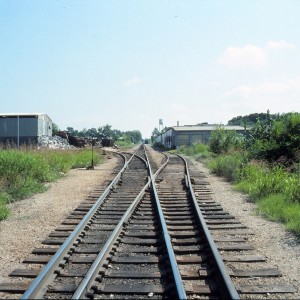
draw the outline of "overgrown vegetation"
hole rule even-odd
[[[243,127],[247,126],[247,127],[255,125],[257,122],[257,120],[264,121],[271,116],[273,120],[274,119],[275,119],[280,115],[276,114],[270,115],[270,113],[268,112],[266,113],[254,113],[249,115],[243,116],[239,116],[235,117],[228,121],[227,125],[232,125],[243,126]]]
[[[257,203],[258,212],[271,220],[283,222],[289,230],[300,236],[300,123],[300,113],[291,113],[279,115],[270,115],[268,111],[263,120],[258,119],[250,131],[247,137],[238,136],[235,132],[225,130],[221,128],[217,128],[212,134],[208,145],[195,145],[191,147],[181,147],[176,151],[189,155],[193,155],[197,159],[201,159],[205,158],[205,162],[210,169],[216,174],[220,176],[224,176],[227,180],[233,183],[235,188],[240,191],[249,195],[249,199]]]
[[[163,144],[159,142],[153,141],[152,143],[152,147],[157,151],[166,151],[169,149],[167,148],[166,148]]]
[[[99,140],[104,139],[110,138],[116,141],[120,140],[122,144],[122,141],[128,141],[134,144],[135,144],[139,143],[142,139],[142,135],[140,131],[138,130],[126,131],[122,131],[117,129],[113,129],[111,125],[107,124],[106,125],[98,127],[96,130],[96,128],[84,129],[80,131],[75,129],[72,127],[67,127],[67,131],[70,135],[74,136],[83,137],[93,137],[99,139]],[[56,130],[58,129],[57,125],[55,126]]]
[[[86,167],[91,164],[92,153],[90,149],[70,150],[25,150],[23,151],[11,149],[12,150],[0,150],[0,220],[2,220],[9,215],[9,210],[7,204],[27,197],[35,193],[43,192],[46,188],[45,183],[56,180],[72,168]],[[97,154],[93,153],[93,160],[95,164],[100,163],[101,157]]]
[[[125,139],[120,139],[115,142],[118,147],[124,150],[126,150],[132,148],[134,144],[129,140],[128,139],[124,140]]]
[[[210,158],[212,155],[212,154],[209,150],[209,146],[205,144],[197,143],[190,147],[184,146],[180,146],[178,150],[172,150],[169,152],[178,152],[185,155],[192,156],[197,160],[201,161],[204,159]]]

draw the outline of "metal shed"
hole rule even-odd
[[[160,135],[156,137],[156,141],[162,144],[168,148],[175,148],[183,145],[187,146],[191,146],[195,143],[207,143],[209,140],[212,131],[221,126],[226,130],[234,130],[238,133],[245,134],[245,129],[240,126],[231,126],[216,124],[208,124],[204,123],[204,124],[193,125],[177,126],[171,127],[166,131]]]
[[[9,142],[9,143],[13,143],[18,146],[23,144],[34,143],[38,143],[40,137],[45,136],[52,136],[52,121],[47,114],[43,113],[9,113],[3,114],[3,112],[0,116],[0,142],[5,144]]]

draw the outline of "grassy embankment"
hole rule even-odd
[[[235,189],[249,195],[249,200],[256,203],[258,213],[263,215],[273,221],[283,222],[287,229],[300,237],[300,173],[297,169],[292,172],[281,166],[276,164],[270,164],[262,160],[252,160],[246,151],[229,151],[224,154],[215,154],[210,151],[209,145],[197,144],[192,147],[180,147],[177,152],[186,155],[192,156],[197,160],[202,162],[214,173],[219,176],[223,176],[229,181],[233,183]]]
[[[86,149],[82,150],[78,150],[0,150],[0,220],[6,219],[10,212],[8,205],[9,203],[23,199],[32,195],[46,190],[45,183],[54,181],[62,176],[73,168],[86,167],[90,165],[92,154],[91,150]],[[100,155],[94,153],[94,163],[96,164],[100,163],[101,159]]]

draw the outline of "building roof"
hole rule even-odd
[[[211,124],[207,125],[203,125],[197,126],[192,125],[180,126],[174,126],[169,129],[173,129],[175,131],[211,131],[216,129],[221,126],[223,128],[229,130],[240,130],[238,131],[244,130],[244,127],[240,126],[234,126],[220,125],[218,124],[214,125]]]
[[[29,116],[44,115],[48,115],[44,113],[0,113],[0,116],[4,116],[2,117],[9,116]]]

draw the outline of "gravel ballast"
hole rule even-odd
[[[35,247],[39,247],[42,241],[48,237],[49,233],[55,229],[80,202],[84,201],[87,195],[106,180],[115,175],[111,172],[116,163],[116,158],[109,159],[93,170],[78,169],[72,170],[64,177],[56,182],[49,184],[49,189],[44,193],[35,195],[22,201],[11,204],[12,215],[4,221],[0,222],[0,282],[8,282],[12,280],[7,275],[16,268],[22,268],[22,261],[28,256]],[[209,188],[213,193],[213,198],[217,201],[229,212],[255,233],[248,241],[257,249],[258,253],[266,257],[274,267],[278,267],[282,273],[286,283],[294,285],[298,290],[292,299],[300,299],[300,245],[295,236],[285,230],[283,225],[278,223],[269,221],[256,213],[256,205],[248,201],[247,196],[233,190],[232,186],[222,178],[212,175],[200,162],[192,161],[195,166],[206,175],[210,184]],[[10,298],[6,294],[0,293],[0,298]],[[156,159],[162,160],[161,153]],[[271,296],[266,296],[266,299],[271,299]]]

